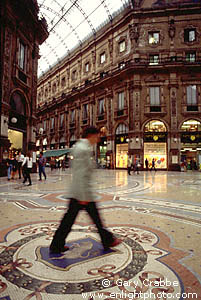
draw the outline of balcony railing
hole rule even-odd
[[[152,64],[150,60],[150,59],[143,58],[139,57],[132,60],[124,61],[111,70],[103,72],[99,74],[94,78],[90,80],[90,84],[89,85],[83,84],[79,86],[75,87],[70,91],[67,93],[65,93],[65,99],[70,99],[72,92],[80,93],[82,91],[89,87],[89,88],[94,86],[94,85],[106,80],[110,80],[111,77],[118,76],[121,72],[125,72],[128,69],[141,69],[146,67],[146,68],[150,69],[154,68],[154,69],[158,68],[167,67],[167,68],[172,67],[181,67],[185,66],[186,67],[188,66],[192,68],[193,67],[197,67],[197,65],[200,69],[201,63],[201,56],[197,56],[195,60],[190,61],[185,57],[187,56],[168,56],[164,58],[159,58],[156,65],[156,63]],[[48,106],[53,106],[58,104],[64,100],[64,94],[60,94],[62,95],[55,101],[48,103]],[[43,104],[40,108],[40,110],[42,110],[47,107]]]

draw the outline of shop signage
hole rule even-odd
[[[181,142],[184,143],[201,143],[201,132],[186,132],[188,133],[184,132],[186,133],[181,133]]]
[[[128,135],[116,135],[116,140],[115,138],[116,144],[129,143],[127,142],[128,136]]]
[[[157,132],[159,133],[154,132],[154,133],[152,132],[148,132],[150,133],[144,133],[144,142],[166,142],[167,138],[167,133],[161,133]]]

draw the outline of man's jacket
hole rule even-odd
[[[94,199],[91,189],[91,180],[94,167],[93,161],[92,158],[92,149],[91,145],[87,139],[80,139],[74,146],[71,153],[73,157],[71,161],[72,173],[72,182],[70,186],[70,195],[69,193],[70,198],[74,198],[80,201],[93,201]]]

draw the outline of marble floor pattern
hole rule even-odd
[[[23,185],[20,179],[9,181],[5,178],[0,178],[0,300],[36,300],[127,299],[201,299],[201,172],[191,171],[185,172],[145,171],[129,176],[125,170],[105,170],[99,169],[95,171],[93,189],[100,213],[106,227],[122,240],[121,244],[107,251],[103,250],[97,231],[86,213],[81,211],[65,243],[71,248],[64,254],[51,255],[48,248],[53,235],[68,204],[68,189],[70,185],[71,177],[70,169],[50,171],[47,167],[47,180],[38,181],[38,174],[32,174],[32,186]]]

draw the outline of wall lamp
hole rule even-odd
[[[11,119],[11,123],[16,124],[18,120],[17,119],[16,117],[12,117]]]
[[[139,138],[137,136],[136,138],[136,143],[138,143],[139,142]]]

